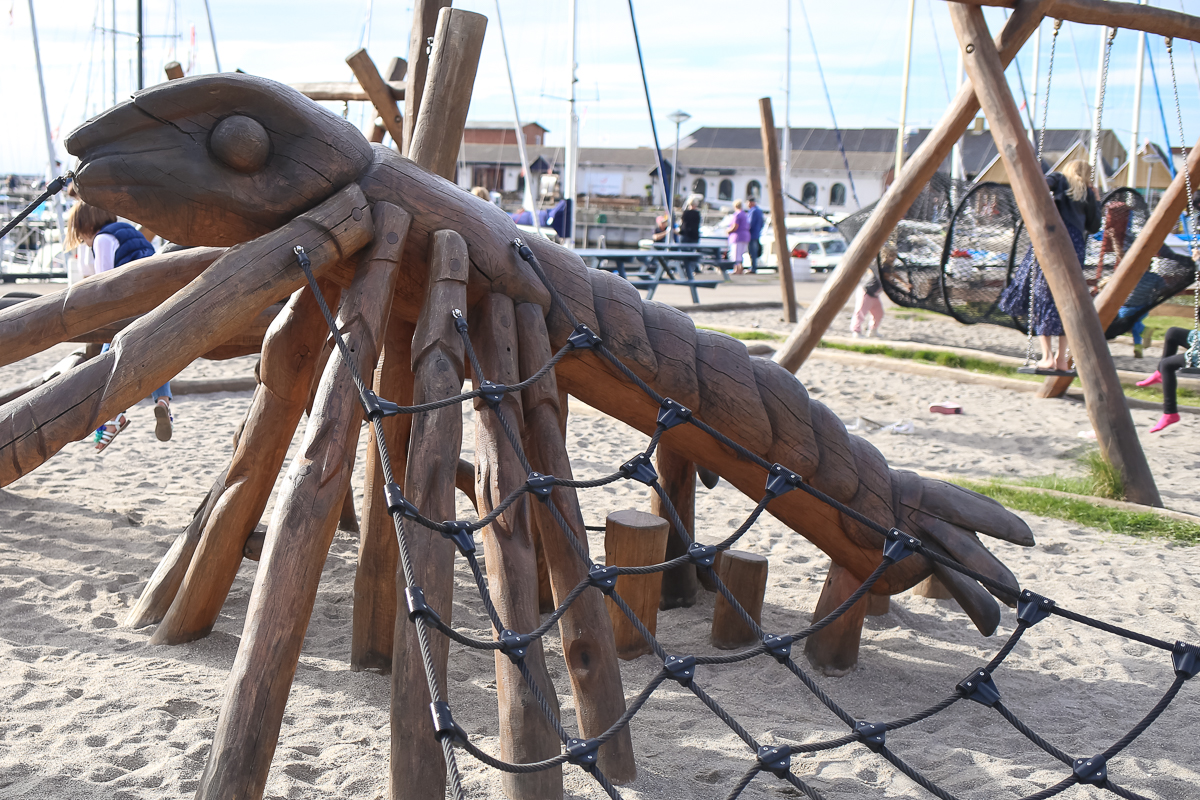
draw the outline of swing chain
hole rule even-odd
[[[1105,101],[1107,80],[1113,43],[1118,29],[1114,27],[1109,27],[1105,46],[1102,72],[1098,89],[1097,110],[1093,135],[1094,153],[1091,163],[1091,183],[1096,186],[1096,176],[1098,165],[1102,164],[1102,150],[1100,141],[1101,121]]]
[[[1165,37],[1165,41],[1171,73],[1172,83],[1177,115],[1183,159],[1183,170],[1185,179],[1187,211],[1187,221],[1190,229],[1191,247],[1194,264],[1200,264],[1200,245],[1197,240],[1200,218],[1194,200],[1189,164],[1189,153],[1184,133],[1173,52],[1173,37]],[[1200,366],[1200,274],[1194,286],[1193,341],[1185,353],[1186,366],[1192,367]]]

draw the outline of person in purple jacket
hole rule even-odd
[[[762,257],[763,251],[760,239],[764,224],[764,214],[755,197],[751,195],[747,201],[748,208],[747,212],[749,223],[749,231],[750,239],[748,245],[748,251],[751,263],[751,272],[756,273],[758,265],[758,259]]]
[[[742,262],[747,252],[751,237],[748,214],[743,210],[742,200],[736,200],[733,205],[734,213],[728,232],[729,257],[734,263],[734,274],[739,275],[744,273]]]

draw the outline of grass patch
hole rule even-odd
[[[1016,481],[1020,485],[1046,489],[1080,495],[1100,497],[1117,500],[1125,500],[1125,495],[1122,477],[1117,469],[1103,459],[1098,449],[1090,449],[1078,458],[1085,474],[1079,477],[1066,477],[1057,475],[1037,476]]]
[[[1072,522],[1082,526],[1143,538],[1160,537],[1191,545],[1200,544],[1200,525],[1167,518],[1151,512],[1135,512],[1093,504],[1085,498],[1063,498],[1037,492],[1022,491],[995,480],[986,482],[958,481],[963,486],[995,499],[1011,509]]]
[[[705,326],[697,325],[696,328],[718,332],[740,340],[753,340],[778,341],[786,338],[784,335],[767,331],[758,331],[734,330],[711,326]]]

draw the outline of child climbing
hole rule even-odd
[[[155,254],[154,246],[132,225],[117,220],[117,216],[79,200],[68,215],[66,247],[71,248],[87,245],[82,272],[84,277],[108,271]],[[171,392],[169,381],[152,393],[151,398],[155,403],[156,437],[161,441],[168,441],[172,435],[173,416],[170,409]],[[94,433],[95,450],[101,451],[107,448],[118,434],[130,424],[123,410]],[[101,352],[106,352],[110,346],[105,344]]]
[[[1178,327],[1172,327],[1167,330],[1163,345],[1163,356],[1156,371],[1146,379],[1137,383],[1138,387],[1143,387],[1161,383],[1163,395],[1163,413],[1160,419],[1151,429],[1151,433],[1158,432],[1171,425],[1180,421],[1177,405],[1177,370],[1186,367],[1195,368],[1200,366],[1200,344],[1196,331]],[[1185,352],[1178,352],[1182,347]]]
[[[880,279],[874,270],[870,270],[866,279],[858,288],[855,310],[851,327],[853,337],[857,338],[863,334],[863,324],[870,316],[871,324],[866,332],[866,336],[877,336],[884,314],[881,296],[882,286]],[[890,266],[896,259],[896,250],[889,245],[881,251],[880,257],[884,267]]]

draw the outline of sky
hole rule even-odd
[[[633,1],[661,147],[673,147],[675,130],[666,117],[678,108],[692,115],[681,134],[702,126],[759,126],[757,98],[772,97],[777,125],[784,124],[789,2],[791,7],[791,124],[800,127],[895,127],[898,123],[908,0],[771,0],[660,2]],[[344,57],[364,45],[381,69],[392,56],[407,56],[412,0],[209,0],[220,65],[285,82],[352,79]],[[135,30],[135,0],[32,0],[37,19],[51,128],[60,159],[71,166],[59,143],[77,125],[113,104],[112,40],[100,29]],[[627,0],[578,0],[578,99],[581,145],[603,147],[653,146]],[[522,119],[548,127],[547,144],[562,145],[566,133],[569,37],[567,0],[499,0]],[[27,0],[0,0],[0,173],[44,173],[47,157]],[[914,39],[906,126],[930,127],[943,114],[955,84],[955,39],[945,0],[915,0]],[[178,59],[192,75],[217,71],[203,0],[144,0],[146,85],[163,80],[163,64]],[[1058,39],[1048,126],[1090,129],[1102,34],[1098,28],[1065,22]],[[469,118],[473,120],[512,120],[513,114],[494,0],[459,0],[454,6],[486,15],[488,26]],[[1113,45],[1103,124],[1128,142],[1133,124],[1136,34],[1121,30]],[[1200,49],[1179,40],[1174,55],[1186,137],[1191,144],[1200,136]],[[1172,145],[1180,144],[1167,57],[1161,38],[1148,38]],[[116,46],[116,99],[123,100],[136,88],[133,38],[121,33]],[[1163,126],[1151,73],[1146,65],[1140,137],[1163,143]],[[1033,92],[1033,48],[1029,43],[1018,57],[1027,96]],[[1039,93],[1044,92],[1052,26],[1046,21],[1041,39]],[[361,127],[369,121],[364,103],[330,104]],[[1152,4],[1200,15],[1200,0],[1151,0]],[[1003,24],[1004,10],[990,7],[984,11],[993,33]],[[1008,78],[1019,105],[1023,98],[1016,68],[1009,67]],[[831,98],[828,103],[817,71],[814,44]]]

